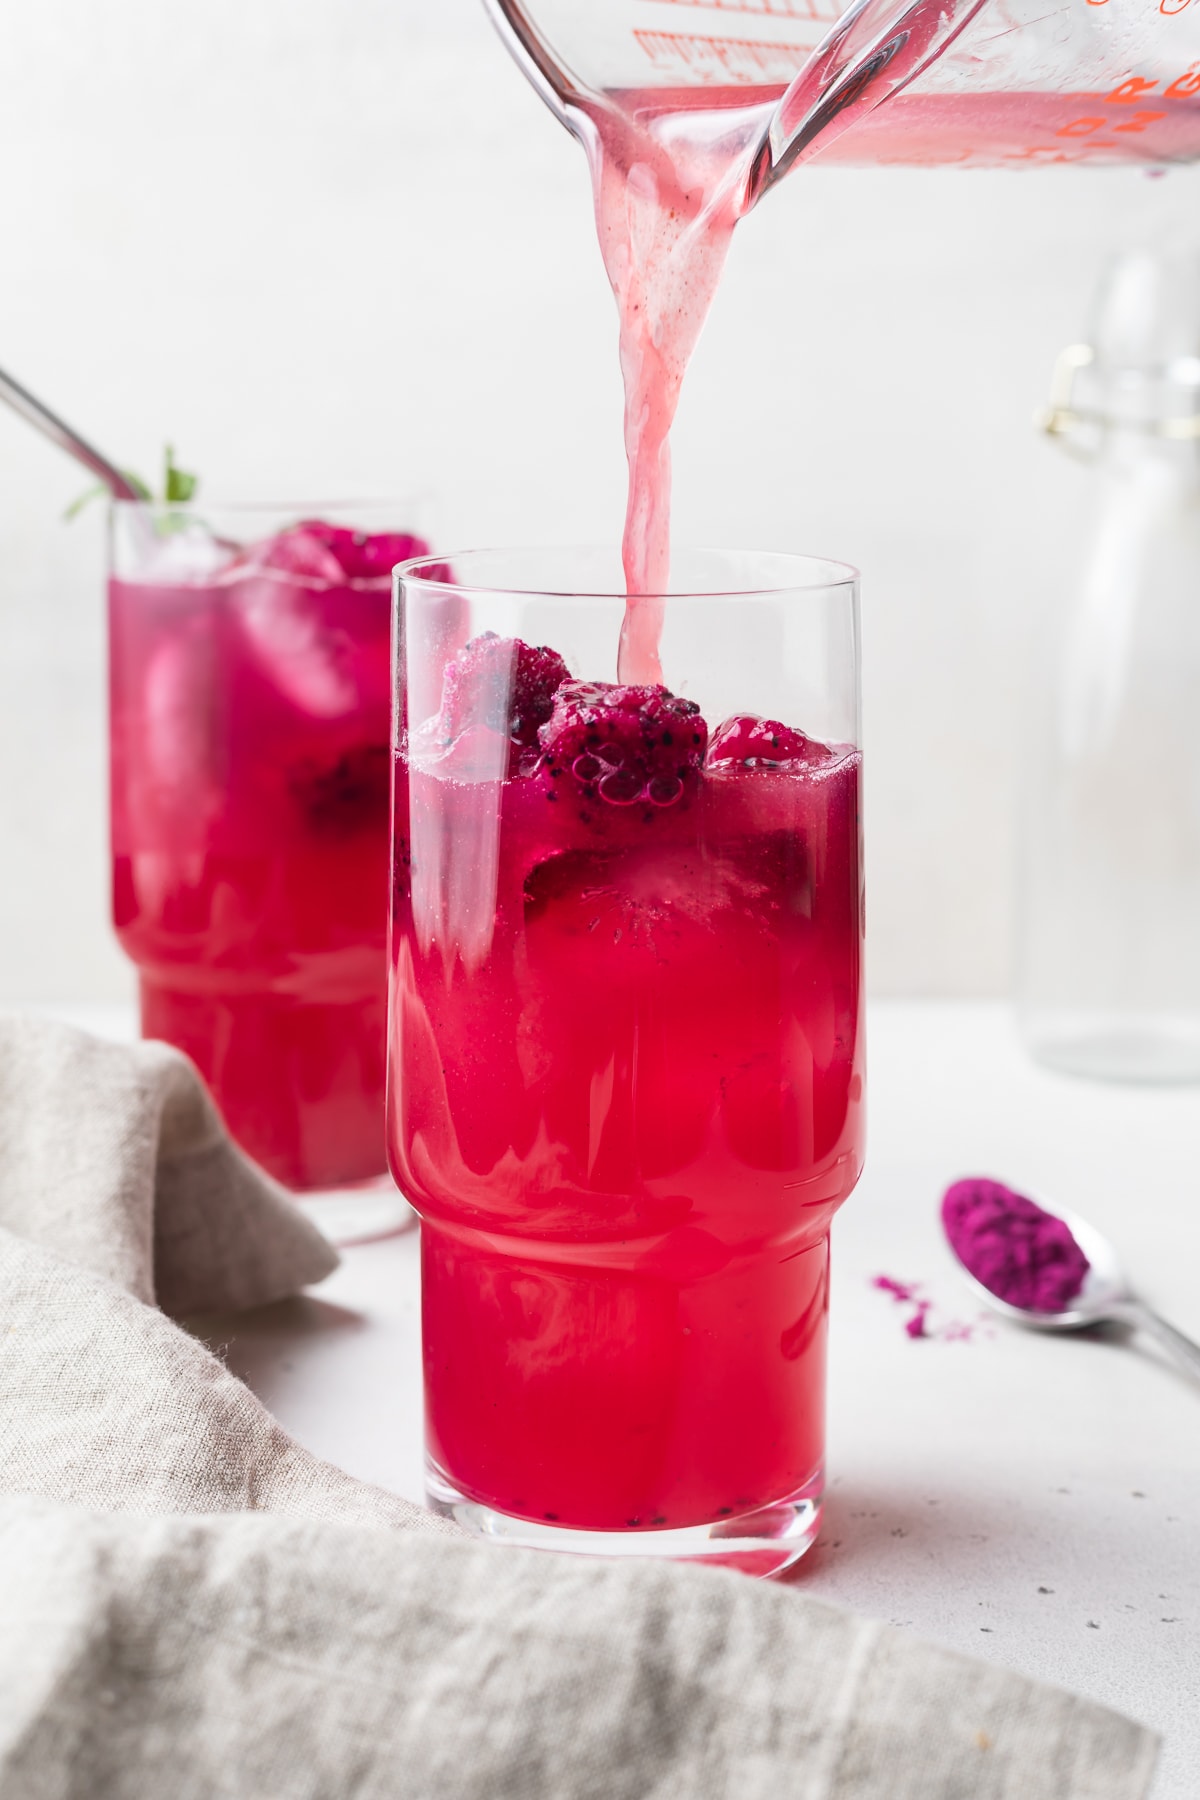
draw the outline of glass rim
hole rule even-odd
[[[419,504],[424,497],[420,489],[406,493],[336,498],[255,500],[197,497],[184,501],[173,501],[157,498],[126,498],[110,495],[107,503],[111,512],[181,513],[202,516],[208,511],[230,514],[295,513],[298,519],[319,518],[323,512],[341,512],[354,509],[374,509]]]
[[[612,546],[590,545],[527,545],[482,547],[463,551],[433,553],[398,564],[393,572],[396,583],[416,582],[427,587],[456,593],[564,600],[625,602],[630,596],[625,588],[566,587],[532,583],[520,585],[456,578],[454,570],[475,560],[491,557],[581,556],[612,555]],[[704,589],[686,586],[636,595],[639,599],[745,599],[799,592],[856,591],[861,577],[858,567],[840,560],[798,552],[763,550],[736,550],[707,546],[682,546],[680,555],[704,558],[741,558],[791,566],[787,577]]]

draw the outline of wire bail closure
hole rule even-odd
[[[1141,431],[1152,437],[1175,442],[1200,442],[1200,389],[1197,393],[1194,411],[1162,417],[1122,416],[1095,406],[1078,406],[1075,401],[1076,383],[1082,372],[1096,366],[1098,359],[1093,345],[1077,342],[1064,348],[1055,361],[1047,404],[1034,412],[1035,427],[1061,443],[1062,447],[1085,461],[1095,457],[1106,433],[1114,427]]]

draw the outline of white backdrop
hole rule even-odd
[[[624,489],[613,306],[597,257],[583,157],[509,65],[476,0],[211,0],[190,9],[156,0],[42,0],[8,12],[0,121],[0,361],[125,463],[153,470],[168,436],[213,493],[302,497],[425,489],[445,544],[614,536]],[[1030,677],[1032,629],[1070,570],[1086,478],[1035,438],[1029,423],[1059,346],[1081,334],[1096,270],[1112,248],[1198,216],[1200,171],[995,174],[814,170],[797,173],[744,224],[682,403],[675,440],[678,539],[809,550],[857,562],[864,574],[870,976],[876,992],[1002,993],[1007,979],[1016,754]],[[0,408],[0,1000],[118,997],[132,986],[107,929],[101,518],[61,523],[81,479],[58,453]]]

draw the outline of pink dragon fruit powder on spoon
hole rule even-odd
[[[1012,1306],[1033,1312],[1052,1313],[1065,1311],[1082,1288],[1090,1264],[1064,1221],[998,1181],[977,1177],[960,1180],[946,1189],[940,1214],[951,1247],[970,1274],[995,1297]]]

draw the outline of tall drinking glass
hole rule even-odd
[[[109,600],[113,909],[117,936],[138,970],[142,1032],[185,1050],[203,1074],[235,1139],[271,1174],[310,1203],[312,1215],[341,1240],[392,1229],[410,1215],[386,1176],[385,1127],[387,863],[388,859],[391,568],[427,546],[397,529],[402,508],[233,508],[117,503],[111,511]]]
[[[617,557],[584,551],[470,552],[441,567],[417,560],[399,570],[388,1123],[392,1171],[421,1214],[428,1491],[433,1505],[475,1531],[524,1545],[718,1560],[768,1574],[796,1559],[816,1536],[822,1485],[830,1221],[861,1173],[863,1134],[857,580],[843,565],[785,555],[677,554],[671,595],[640,603],[661,612],[665,689],[611,683],[625,603]]]

